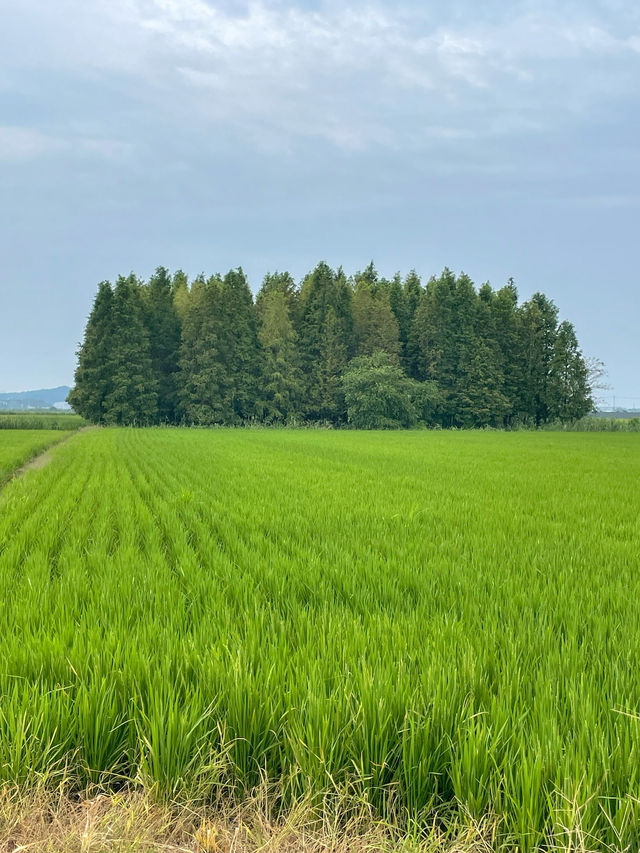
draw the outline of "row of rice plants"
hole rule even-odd
[[[451,825],[495,814],[502,838],[527,851],[552,842],[569,847],[579,835],[621,848],[640,844],[640,683],[636,675],[639,646],[640,445],[635,435],[419,433],[387,434],[263,431],[112,430],[83,433],[56,450],[52,464],[11,484],[0,498],[0,579],[5,605],[0,616],[0,781],[28,786],[40,780],[113,785],[132,780],[167,797],[240,796],[265,779],[275,784],[283,808],[300,796],[366,801],[381,815],[408,826]]]
[[[86,425],[86,421],[80,416],[73,413],[57,412],[0,412],[0,430],[61,430],[65,431],[77,429]]]
[[[0,486],[6,482],[15,470],[54,443],[66,437],[67,433],[51,430],[20,430],[7,432],[0,431]]]

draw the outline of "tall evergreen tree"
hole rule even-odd
[[[189,292],[188,277],[181,269],[174,273],[171,284],[173,299],[176,312],[181,323],[186,315],[188,308]]]
[[[372,355],[377,352],[385,352],[394,362],[399,363],[399,353],[400,345],[398,321],[389,304],[387,294],[383,291],[375,292],[374,287],[362,278],[356,285],[352,301],[353,326],[355,349],[356,355],[363,356]]]
[[[273,292],[281,293],[285,300],[288,313],[292,322],[295,322],[297,314],[298,290],[295,281],[289,272],[285,271],[283,272],[267,273],[264,278],[260,289],[256,298],[256,306],[259,313],[261,302]]]
[[[452,315],[454,319],[453,327],[450,331],[450,343],[453,348],[454,382],[449,394],[449,411],[453,425],[464,425],[462,414],[465,402],[476,393],[474,386],[476,381],[478,363],[485,364],[491,361],[491,347],[488,341],[482,341],[479,330],[478,315],[480,307],[479,298],[472,281],[463,273],[455,279],[453,292]],[[485,398],[497,399],[491,395],[500,392],[501,372],[498,368],[494,368],[491,380],[484,383],[483,392]],[[485,345],[486,353],[481,346],[481,342]]]
[[[405,278],[404,285],[404,290],[409,318],[412,319],[416,312],[424,290],[422,286],[420,277],[413,268]]]
[[[465,427],[501,426],[508,407],[508,402],[502,390],[503,376],[500,364],[496,359],[495,352],[485,340],[477,338],[473,347],[465,350],[461,367],[464,381],[459,384],[456,396],[456,406],[454,420],[455,424]]]
[[[504,425],[508,426],[522,418],[523,405],[523,366],[522,339],[519,328],[518,295],[514,282],[511,278],[508,283],[494,294],[489,305],[492,317],[493,334],[500,352],[503,375],[503,392],[507,401],[507,408],[504,419]]]
[[[161,266],[145,286],[133,276],[119,278],[114,291],[107,281],[100,284],[78,355],[75,386],[68,398],[76,410],[92,421],[110,424],[140,424],[179,421],[206,424],[239,424],[255,418],[286,421],[293,415],[342,423],[346,417],[343,376],[354,356],[385,360],[375,370],[369,362],[357,381],[366,379],[367,407],[378,380],[388,382],[402,367],[406,376],[419,379],[413,401],[423,421],[449,426],[509,425],[517,420],[539,425],[554,419],[569,420],[581,417],[591,407],[590,384],[598,382],[589,373],[570,322],[558,324],[557,307],[539,292],[521,307],[512,281],[495,293],[487,283],[477,291],[469,278],[446,269],[423,289],[416,274],[390,281],[380,278],[372,262],[350,282],[339,268],[335,273],[323,261],[306,277],[299,291],[288,272],[267,275],[255,303],[241,268],[206,279],[199,275],[190,286],[184,273],[169,274]]]
[[[204,285],[200,280],[192,287],[189,309],[184,321],[180,363],[183,376],[182,405],[187,419],[199,423],[238,423],[256,415],[259,383],[258,371],[259,363],[256,318],[251,292],[241,268],[229,271],[224,277],[213,276]]]
[[[551,417],[566,422],[576,420],[587,414],[594,407],[589,387],[587,366],[579,348],[573,325],[567,321],[563,321],[558,328],[554,343],[553,355],[551,360],[549,382],[549,404]]]
[[[158,402],[158,418],[160,422],[174,422],[177,418],[178,396],[178,380],[180,337],[180,322],[174,301],[171,279],[167,270],[159,266],[147,285],[145,302],[146,323],[149,334],[152,367],[157,384]]]
[[[460,401],[461,421],[464,425],[475,426],[502,426],[509,409],[509,403],[504,391],[504,361],[503,354],[498,342],[498,332],[496,326],[496,318],[493,308],[496,297],[488,282],[480,287],[477,293],[473,339],[465,350],[463,363],[460,372],[464,377],[464,383],[460,389]]]
[[[153,370],[148,332],[145,326],[141,287],[135,276],[131,274],[128,278],[119,277],[115,287],[112,304],[112,338],[107,364],[110,377],[110,389],[104,401],[104,423],[116,425],[145,425],[155,422],[157,418],[157,381]]]
[[[262,385],[259,397],[262,403],[263,418],[269,421],[284,421],[296,414],[300,407],[303,387],[298,348],[298,339],[291,318],[288,296],[285,289],[268,287],[267,292],[261,291],[256,301],[259,324],[258,336],[262,349]]]
[[[471,280],[463,274],[458,279],[447,267],[438,279],[433,278],[429,282],[415,314],[413,336],[416,345],[418,378],[438,381],[442,394],[441,420],[444,426],[459,425],[468,396],[470,379],[468,375],[473,359],[476,340],[475,325],[477,296]]]
[[[522,382],[522,399],[524,419],[538,426],[548,421],[552,414],[552,403],[550,396],[549,380],[558,322],[558,310],[554,303],[543,294],[538,292],[526,303],[521,307],[520,314],[521,345],[523,369]]]
[[[359,285],[363,285],[368,288],[371,292],[376,293],[378,288],[379,280],[379,275],[376,269],[373,261],[371,261],[367,267],[362,271],[355,272],[353,284],[355,289]]]
[[[348,358],[343,324],[339,318],[334,307],[330,305],[322,329],[320,347],[320,360],[317,378],[318,382],[317,395],[317,416],[322,419],[338,422],[345,419],[346,413],[343,390],[341,384],[341,376],[347,364]]]
[[[223,380],[222,367],[217,356],[219,314],[222,283],[219,276],[212,276],[205,283],[204,276],[198,276],[192,284],[183,321],[180,354],[180,405],[186,422],[204,425],[225,422],[220,386]]]
[[[260,379],[256,313],[252,295],[247,279],[242,268],[227,272],[223,280],[221,307],[221,325],[219,339],[219,356],[225,368],[227,397],[226,402],[232,423],[256,416],[256,402]]]
[[[409,312],[400,274],[396,273],[391,281],[389,282],[387,290],[389,305],[397,321],[400,344],[400,352],[402,365],[407,369],[407,347],[410,324]]]
[[[342,407],[339,373],[353,353],[353,320],[351,310],[351,290],[342,271],[334,273],[326,263],[322,262],[305,278],[300,291],[297,328],[305,383],[305,414],[312,419],[338,418]]]
[[[102,423],[105,415],[105,400],[111,389],[112,380],[109,368],[109,363],[113,334],[113,318],[112,314],[113,292],[109,282],[103,281],[99,286],[87,324],[83,341],[77,353],[78,362],[75,374],[75,384],[68,397],[68,402],[76,412],[93,423]]]
[[[405,331],[401,333],[404,344],[403,349],[403,361],[405,370],[408,376],[417,379],[421,378],[421,346],[417,331],[416,315],[423,298],[424,290],[420,278],[415,270],[411,270],[405,279],[403,287],[405,319]]]

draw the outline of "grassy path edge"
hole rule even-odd
[[[22,477],[30,471],[44,468],[53,458],[52,451],[56,448],[69,441],[77,434],[96,428],[92,426],[87,426],[78,429],[54,439],[46,448],[36,450],[31,454],[16,468],[12,471],[7,472],[4,478],[0,478],[0,490],[4,489],[11,482]]]

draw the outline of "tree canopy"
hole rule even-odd
[[[74,409],[92,422],[106,424],[218,424],[319,422],[368,428],[408,427],[418,423],[443,427],[504,427],[576,421],[593,407],[590,371],[579,346],[574,327],[545,294],[537,293],[520,305],[513,280],[496,291],[487,283],[477,289],[469,277],[446,269],[424,285],[415,271],[388,280],[380,276],[372,263],[351,278],[321,262],[298,285],[287,271],[267,274],[255,298],[241,268],[189,281],[184,272],[159,267],[147,283],[132,275],[100,284],[78,354],[75,385],[68,398]]]

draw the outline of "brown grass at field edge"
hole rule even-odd
[[[419,839],[401,838],[383,823],[365,820],[362,816],[339,828],[329,819],[314,818],[305,807],[292,812],[285,818],[273,820],[258,799],[228,812],[207,813],[204,809],[187,805],[163,805],[142,794],[108,796],[104,794],[73,800],[63,796],[56,799],[45,795],[24,797],[4,791],[0,798],[0,852],[7,853],[34,851],[42,853],[259,853],[365,853],[401,851],[405,853],[492,853],[490,835],[482,826],[466,829],[455,839],[446,840],[434,832],[432,837]]]
[[[6,787],[0,790],[0,853],[180,853],[395,853],[518,853],[519,848],[496,843],[497,821],[469,822],[445,833],[435,825],[417,835],[403,835],[393,826],[373,818],[367,808],[356,809],[348,820],[337,820],[331,812],[319,815],[303,802],[283,816],[275,816],[263,792],[234,807],[205,807],[192,803],[168,804],[160,802],[148,793],[136,791],[109,794],[86,791],[82,796],[71,796],[61,789],[57,794],[47,791],[22,791]],[[546,849],[555,853],[598,853],[606,848],[595,847],[576,835],[566,846],[551,845]]]

